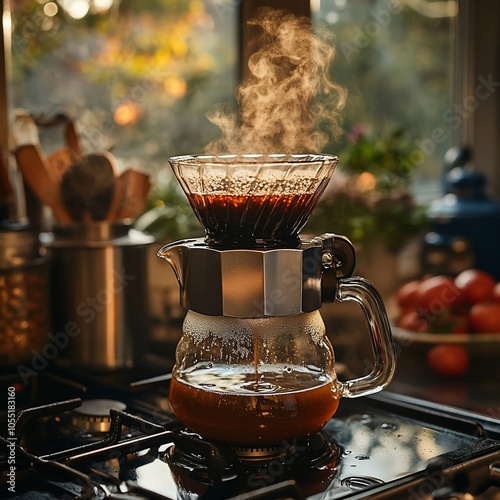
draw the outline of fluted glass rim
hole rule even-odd
[[[185,155],[171,156],[168,161],[171,165],[190,164],[208,164],[218,166],[238,167],[238,163],[242,163],[246,166],[253,165],[260,166],[264,163],[270,163],[274,165],[301,163],[313,163],[322,162],[326,164],[333,163],[337,164],[339,159],[336,155],[319,153],[274,153],[270,154],[262,153],[250,153],[238,154],[233,154],[207,155],[203,154]]]

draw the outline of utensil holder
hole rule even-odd
[[[147,247],[154,241],[153,237],[135,230],[123,223],[95,222],[89,223],[62,225],[55,227],[53,233],[44,235],[44,242],[50,253],[51,299],[52,320],[56,334],[69,341],[64,353],[72,365],[96,371],[120,370],[133,368],[145,352],[149,335],[148,287],[147,278]]]

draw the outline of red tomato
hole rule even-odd
[[[451,333],[462,333],[464,334],[469,333],[469,329],[470,330],[468,317],[464,315],[454,315],[452,319]]]
[[[456,286],[453,278],[441,275],[429,278],[423,281],[419,287],[417,294],[417,300],[419,311],[423,317],[432,321],[436,316],[453,307],[460,302],[461,294]]]
[[[469,314],[469,321],[474,331],[480,333],[495,333],[500,332],[500,302],[495,302],[485,302],[474,304],[471,308]]]
[[[429,327],[429,322],[423,318],[420,317],[416,311],[407,311],[402,314],[396,321],[396,326],[403,329],[415,332],[424,332],[428,331]]]
[[[427,353],[426,358],[428,366],[437,374],[448,377],[453,377],[465,374],[468,370],[469,366],[469,356],[467,351],[463,346],[451,344],[438,344],[430,349]]]
[[[430,324],[428,331],[432,333],[468,333],[469,329],[469,323],[467,315],[458,314],[450,310],[444,310],[441,314],[436,316]]]
[[[496,281],[493,276],[486,272],[478,269],[469,269],[461,272],[455,279],[455,283],[457,287],[462,293],[462,298],[472,304],[485,301],[492,299]]]
[[[396,293],[396,302],[399,307],[404,311],[416,307],[416,299],[421,280],[413,280],[401,286]]]
[[[500,282],[496,284],[494,289],[493,292],[493,300],[500,302]]]

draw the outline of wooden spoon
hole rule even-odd
[[[52,171],[39,145],[37,144],[25,144],[15,148],[14,153],[17,163],[25,181],[40,201],[51,208],[55,218],[62,223],[66,223],[71,222],[71,218],[62,201],[58,180],[54,176]]]
[[[64,137],[66,144],[71,150],[75,154],[82,157],[82,150],[79,138],[75,128],[74,122],[68,118],[64,131]]]
[[[73,220],[78,221],[105,220],[108,215],[115,189],[116,167],[114,159],[110,153],[89,154],[74,162],[64,174],[61,183],[62,199]]]
[[[115,220],[134,219],[144,211],[147,203],[147,197],[151,187],[150,176],[135,169],[129,168],[118,177],[115,194],[109,213],[108,220]]]
[[[69,169],[71,165],[81,157],[81,155],[76,154],[72,149],[67,146],[61,148],[48,155],[47,160],[55,178],[57,178],[60,183],[65,172]]]

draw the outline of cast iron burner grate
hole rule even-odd
[[[165,460],[181,479],[183,484],[192,483],[193,479],[205,485],[214,485],[232,481],[237,483],[240,491],[256,485],[273,483],[276,477],[291,477],[298,472],[304,476],[303,480],[318,484],[334,476],[341,457],[341,449],[337,444],[327,439],[320,433],[307,440],[292,440],[271,448],[237,448],[218,443],[212,443],[195,434],[189,433],[180,433],[174,446],[170,447],[165,454]],[[214,473],[214,457],[218,469],[218,473]],[[247,481],[238,481],[239,476]],[[195,485],[191,485],[191,489],[196,489]],[[231,484],[229,490],[235,487]],[[198,488],[199,492],[204,488]]]
[[[205,440],[184,430],[177,419],[154,404],[164,401],[167,376],[148,379],[145,384],[134,383],[129,391],[118,391],[102,382],[97,389],[70,383],[76,397],[41,405],[28,390],[9,379],[5,388],[15,385],[19,409],[15,426],[16,498],[23,500],[38,498],[52,499],[105,498],[168,500],[176,499],[203,500],[217,499],[270,500],[289,498],[304,500],[362,499],[432,498],[439,500],[454,498],[498,499],[500,492],[500,423],[496,419],[385,392],[375,396],[343,401],[335,417],[302,450],[303,442],[289,443],[286,452],[235,449]],[[110,410],[110,429],[95,440],[85,443],[51,431],[65,422],[80,405],[82,393],[88,400],[101,398],[122,401],[128,410]],[[3,436],[0,440],[0,495],[9,495],[7,477],[12,442]],[[46,383],[52,394],[69,394],[50,373],[39,373],[37,382],[39,390]],[[49,443],[41,439],[49,430]],[[2,421],[2,428],[7,429],[6,421]]]

